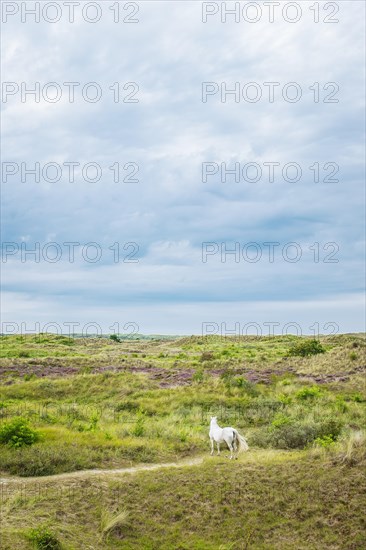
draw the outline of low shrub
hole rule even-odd
[[[323,395],[322,391],[318,386],[314,385],[314,386],[302,388],[296,394],[296,398],[303,400],[313,399],[319,397]]]
[[[284,425],[292,422],[291,418],[281,413],[277,415],[276,415],[275,419],[272,421],[271,426],[277,428],[279,428]]]
[[[308,339],[298,343],[294,345],[288,350],[287,355],[289,357],[295,356],[299,356],[304,357],[318,354],[326,351],[319,341],[314,339],[309,341]]]
[[[244,410],[243,414],[245,415],[246,422],[250,425],[260,426],[261,425],[266,425],[273,420],[275,413],[280,410],[284,407],[280,401],[263,398],[258,398],[248,403]]]
[[[325,448],[329,448],[334,446],[335,444],[335,438],[333,434],[329,435],[325,435],[321,437],[317,437],[314,441],[314,445],[316,445]]]
[[[290,405],[292,402],[292,397],[290,395],[282,394],[278,396],[278,400],[284,405]]]
[[[29,381],[35,379],[36,377],[36,376],[33,372],[32,374],[28,373],[23,376],[23,380],[25,381]]]
[[[40,438],[39,433],[30,427],[26,419],[19,417],[17,417],[12,420],[4,424],[0,429],[0,443],[8,445],[12,447],[18,448],[22,447],[26,445],[29,446],[37,442]]]
[[[259,392],[256,386],[253,382],[246,380],[245,377],[241,376],[233,376],[230,380],[230,384],[234,387],[238,387],[243,389],[249,396],[253,397],[257,397],[259,394]]]
[[[27,537],[34,545],[37,550],[61,550],[62,548],[61,544],[57,538],[52,533],[48,528],[44,526],[40,526],[32,529],[28,532]]]
[[[366,400],[361,393],[355,392],[357,393],[347,394],[344,396],[344,400],[348,402],[352,402],[361,403],[366,401]]]
[[[252,382],[246,379],[244,376],[235,374],[235,372],[231,368],[227,368],[221,373],[220,377],[223,381],[227,389],[235,387],[242,388],[246,394],[252,397],[258,397],[259,393],[257,386]]]
[[[280,418],[276,421],[272,422],[271,426],[253,433],[248,444],[261,447],[269,447],[285,449],[303,449],[318,438],[330,437],[335,442],[341,430],[341,426],[338,421],[331,419],[326,419],[318,423],[311,420],[304,421],[295,419]]]

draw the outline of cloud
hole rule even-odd
[[[2,265],[7,296],[6,317],[20,321],[27,310],[27,318],[46,315],[41,310],[51,307],[57,318],[72,317],[83,308],[102,318],[115,307],[139,308],[140,324],[155,332],[150,313],[161,330],[194,331],[209,310],[226,319],[226,312],[237,311],[237,304],[265,304],[269,313],[277,310],[277,303],[297,305],[281,310],[302,319],[309,302],[315,317],[323,316],[323,303],[332,304],[333,321],[345,319],[343,312],[352,310],[363,287],[363,148],[363,74],[360,68],[363,55],[364,4],[349,1],[336,24],[314,23],[309,9],[296,25],[280,19],[271,24],[264,18],[256,24],[229,22],[223,25],[217,17],[201,23],[201,3],[141,3],[138,24],[112,24],[109,11],[95,26],[78,20],[73,24],[23,23],[12,17],[4,27],[4,81],[34,83],[59,82],[63,93],[59,103],[22,101],[16,95],[3,104],[3,161],[25,163],[27,168],[56,161],[63,169],[60,182],[34,181],[30,175],[23,183],[20,172],[3,183],[3,240],[33,247],[55,241],[64,249],[64,242],[98,243],[103,251],[100,261],[93,263],[84,260],[36,263],[30,256],[23,263],[19,254]],[[220,253],[202,263],[203,242],[226,243],[227,248],[256,241],[263,250],[263,259],[256,263],[221,259]],[[237,104],[230,95],[223,104],[218,93],[202,103],[202,82],[225,82],[228,89],[253,81],[260,85],[263,97],[256,103],[240,100]],[[228,176],[225,183],[219,173],[202,182],[203,162],[226,163],[227,169],[255,162],[263,172],[258,183]],[[303,252],[301,262],[285,262],[280,252],[273,263],[265,259],[265,242],[279,242],[279,251],[290,242],[298,242]],[[111,87],[115,83],[137,82],[139,103],[114,103]],[[113,262],[113,245],[118,241],[122,250],[126,243],[137,242],[139,263]],[[88,103],[80,98],[80,91],[87,82],[98,82],[104,94],[98,103]],[[128,162],[138,165],[138,183],[114,182],[111,166],[119,161],[122,177],[129,176]],[[301,85],[302,97],[296,104],[283,100],[282,91],[289,81]],[[101,165],[102,179],[93,183],[82,178],[83,168],[90,161]],[[296,183],[284,180],[282,169],[288,162],[300,165],[303,177]],[[79,81],[75,103],[69,103],[63,82]],[[343,329],[362,330],[362,317],[348,314]],[[268,182],[267,162],[281,163],[274,182]],[[266,82],[279,82],[273,104],[268,101]],[[323,262],[332,251],[326,243],[336,243],[338,264]],[[70,182],[64,162],[78,162],[74,182]],[[334,89],[329,82],[338,84],[337,103],[322,102]],[[338,182],[322,181],[333,173],[331,162],[339,166]],[[173,314],[178,303],[185,320],[181,323]],[[318,163],[320,182],[314,182],[314,163]],[[316,242],[319,246],[320,262],[314,261]],[[314,94],[319,92],[320,101],[314,103]]]

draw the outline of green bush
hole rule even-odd
[[[292,402],[292,397],[290,395],[282,394],[278,396],[278,400],[284,405],[290,405]]]
[[[27,536],[28,539],[33,542],[34,546],[37,550],[61,550],[62,546],[56,537],[45,527],[41,525],[41,527],[34,528],[30,530]]]
[[[356,402],[360,403],[366,401],[360,393],[355,393],[350,396],[350,400]]]
[[[283,425],[291,423],[291,418],[281,413],[279,415],[278,413],[273,421],[272,420],[271,426],[275,427],[276,428],[282,427]]]
[[[30,373],[26,374],[25,374],[23,378],[24,381],[28,381],[33,380],[37,378],[35,374],[34,373],[28,374]]]
[[[32,429],[29,425],[26,419],[19,417],[9,422],[5,423],[0,429],[0,443],[5,444],[17,448],[21,447],[25,445],[31,445],[39,440],[40,437],[38,432]]]
[[[113,341],[117,342],[121,342],[120,338],[115,334],[111,334],[109,338]]]
[[[266,398],[262,398],[258,397],[258,398],[249,402],[244,408],[244,413],[246,421],[249,425],[259,426],[262,425],[267,425],[272,421],[275,414],[279,410],[283,409],[283,404],[279,401],[273,400]]]
[[[298,343],[293,346],[288,350],[287,355],[289,357],[295,356],[299,356],[304,357],[318,354],[326,351],[318,340],[312,339],[314,340],[305,340]]]
[[[324,448],[329,448],[335,445],[335,439],[334,434],[330,434],[332,435],[325,435],[321,437],[317,437],[314,441],[314,444],[318,446],[320,446]]]
[[[304,421],[291,419],[279,419],[273,422],[270,427],[255,432],[250,438],[249,444],[260,447],[268,447],[284,449],[300,449],[304,448],[318,438],[331,437],[333,441],[336,440],[341,430],[341,426],[338,421],[331,419],[326,419],[318,423],[310,420]]]
[[[227,368],[221,373],[220,377],[223,381],[227,389],[235,387],[242,388],[246,394],[252,397],[256,397],[260,394],[257,387],[256,384],[248,380],[242,375],[236,375],[234,371],[230,368]]]
[[[300,389],[296,394],[297,399],[306,400],[316,398],[322,396],[323,394],[322,390],[318,387],[318,386],[314,385],[313,386]]]
[[[252,397],[256,397],[259,395],[259,391],[254,383],[248,380],[247,380],[242,376],[234,376],[231,381],[232,386],[242,388],[248,395]]]

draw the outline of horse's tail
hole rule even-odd
[[[248,444],[246,440],[236,429],[233,430],[237,445],[238,445],[238,453],[250,450]]]

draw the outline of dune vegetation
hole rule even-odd
[[[43,334],[1,337],[0,449],[2,547],[7,549],[40,548],[89,549],[96,548],[166,549],[296,549],[307,548],[362,549],[365,543],[365,525],[362,514],[362,491],[366,444],[365,385],[366,344],[362,333],[313,338],[282,337],[193,337],[77,338]],[[208,429],[211,415],[218,416],[220,425],[233,425],[247,438],[250,450],[231,462],[225,449],[220,457],[209,455]],[[160,465],[183,462],[180,467],[104,475],[73,476],[73,472],[92,469],[122,469],[142,465]],[[69,477],[51,476],[69,472]]]

